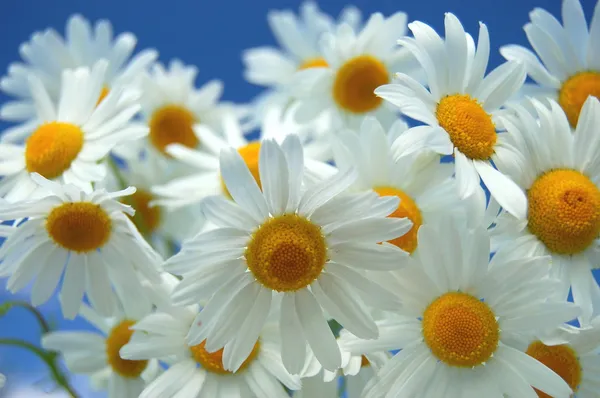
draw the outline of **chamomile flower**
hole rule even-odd
[[[142,297],[138,297],[138,310],[134,312],[127,312],[121,309],[113,316],[109,318],[103,317],[84,304],[79,314],[101,333],[86,331],[54,331],[42,336],[42,346],[47,350],[59,352],[64,358],[68,370],[75,374],[85,374],[90,376],[92,386],[98,390],[108,390],[108,398],[138,397],[147,383],[153,380],[160,372],[158,361],[154,359],[146,360],[127,360],[122,358],[119,353],[120,349],[129,342],[133,333],[131,326],[148,314],[152,308],[151,303]]]
[[[220,128],[222,119],[225,114],[236,113],[233,106],[220,102],[224,84],[219,80],[210,81],[199,88],[195,88],[195,82],[198,71],[195,66],[188,66],[177,60],[172,60],[167,68],[160,63],[154,64],[149,73],[142,81],[142,93],[141,102],[143,115],[150,130],[148,137],[150,151],[154,154],[167,155],[166,148],[171,144],[179,144],[188,148],[194,148],[204,144],[194,131],[194,126],[199,125],[214,129]]]
[[[459,20],[452,13],[447,13],[445,19],[445,41],[429,26],[419,21],[408,24],[415,38],[402,38],[398,42],[413,53],[426,72],[429,90],[407,75],[400,73],[396,75],[398,82],[376,89],[376,95],[399,107],[401,112],[428,125],[415,127],[410,132],[416,136],[428,135],[431,140],[424,140],[423,145],[444,155],[454,154],[456,175],[460,198],[471,197],[480,186],[480,177],[496,200],[507,210],[516,216],[523,217],[526,211],[526,201],[524,193],[508,178],[494,168],[490,163],[501,156],[497,151],[498,143],[494,114],[522,85],[525,79],[525,67],[516,61],[501,65],[484,78],[489,56],[489,38],[487,28],[484,24],[480,24],[478,44],[476,51],[472,39],[465,32]],[[441,145],[440,140],[445,140],[445,145]]]
[[[525,64],[529,76],[538,85],[526,87],[526,92],[537,97],[556,99],[565,112],[572,128],[576,126],[583,105],[588,96],[600,97],[600,43],[598,33],[600,29],[600,6],[597,2],[589,29],[580,0],[562,0],[562,24],[547,11],[541,8],[536,8],[529,14],[531,21],[525,25],[524,29],[528,39],[535,52],[518,45],[509,45],[501,47],[500,52],[507,60],[518,60]]]
[[[0,249],[0,277],[10,276],[6,286],[13,293],[22,289],[34,278],[31,301],[34,306],[42,304],[50,298],[64,274],[60,296],[63,313],[66,318],[74,318],[79,309],[85,292],[92,307],[105,316],[111,316],[115,308],[113,288],[123,297],[124,305],[132,305],[144,295],[140,279],[157,280],[157,270],[161,259],[147,244],[139,234],[127,216],[133,214],[132,209],[115,200],[135,192],[134,187],[112,193],[101,190],[86,193],[71,185],[60,185],[35,174],[31,178],[49,193],[45,198],[14,204],[3,204],[0,208],[0,218],[5,219],[25,219],[5,241]]]
[[[16,97],[16,100],[4,104],[0,110],[0,117],[5,120],[26,122],[22,125],[6,130],[2,135],[2,141],[19,141],[27,137],[39,123],[39,119],[36,88],[31,87],[28,81],[30,75],[36,75],[51,101],[58,103],[61,95],[62,77],[64,70],[85,67],[91,67],[103,58],[107,63],[106,73],[101,77],[100,88],[96,95],[94,104],[101,102],[112,89],[121,86],[134,87],[141,75],[158,56],[154,49],[145,49],[132,57],[137,40],[133,33],[121,33],[113,39],[113,28],[108,20],[100,20],[92,27],[89,21],[80,15],[73,15],[68,19],[65,40],[53,29],[34,33],[30,41],[22,44],[19,50],[24,63],[14,63],[9,66],[8,75],[0,79],[0,88],[4,93]]]
[[[350,25],[343,23],[337,27],[336,31],[324,34],[321,41],[322,51],[327,67],[305,69],[295,73],[292,85],[293,94],[300,104],[296,114],[297,121],[308,123],[324,112],[331,114],[334,131],[343,126],[358,127],[365,116],[373,115],[388,128],[397,117],[396,111],[382,102],[384,101],[373,93],[376,88],[391,82],[393,72],[398,71],[410,72],[413,66],[413,60],[408,52],[396,46],[396,38],[404,36],[406,32],[406,14],[399,12],[387,18],[378,13],[373,14],[359,32],[355,32]]]
[[[419,247],[411,258],[415,263],[391,274],[397,281],[397,292],[404,304],[386,319],[379,322],[380,338],[369,341],[341,337],[345,348],[357,354],[402,349],[378,373],[374,382],[367,387],[363,396],[370,398],[380,397],[421,396],[441,397],[492,396],[528,397],[535,396],[533,387],[554,397],[568,398],[572,391],[562,379],[545,366],[512,345],[515,338],[538,331],[556,327],[578,315],[578,308],[571,303],[548,298],[560,282],[549,278],[550,258],[546,256],[524,258],[513,254],[510,250],[499,252],[490,260],[490,239],[483,227],[469,230],[463,220],[451,217],[440,219],[438,225],[428,224],[419,229]]]
[[[440,164],[438,157],[416,156],[412,154],[405,155],[410,148],[401,135],[406,126],[402,120],[395,123],[389,134],[384,131],[380,123],[375,118],[367,118],[362,124],[360,134],[349,132],[342,133],[337,137],[334,158],[337,166],[342,170],[355,167],[358,173],[358,178],[351,189],[358,192],[372,190],[381,196],[394,196],[400,199],[400,205],[389,217],[408,218],[414,224],[409,232],[389,242],[411,254],[417,247],[417,233],[420,226],[431,220],[435,220],[442,214],[450,211],[455,212],[460,208],[455,184],[452,178],[453,169],[451,164]],[[395,140],[391,136],[399,136]]]
[[[139,398],[164,398],[177,397],[216,398],[225,397],[238,398],[265,397],[282,398],[288,396],[283,386],[293,390],[299,389],[301,385],[299,377],[290,375],[284,368],[280,356],[279,333],[275,324],[267,324],[260,332],[260,339],[256,342],[240,367],[234,372],[227,371],[222,364],[223,350],[209,350],[206,342],[191,345],[188,333],[199,311],[199,305],[180,307],[172,305],[165,293],[170,292],[177,283],[176,278],[172,277],[162,285],[164,293],[157,290],[157,311],[147,316],[131,328],[136,331],[129,343],[121,349],[121,357],[133,360],[144,360],[159,358],[169,365],[168,369],[142,392]]]
[[[202,199],[212,195],[221,195],[230,196],[221,176],[219,156],[222,150],[231,148],[236,149],[260,187],[261,183],[259,172],[259,153],[262,140],[272,138],[281,143],[288,135],[295,134],[297,130],[282,122],[277,111],[271,109],[276,114],[263,120],[262,128],[259,139],[249,141],[244,134],[240,125],[233,115],[228,115],[223,118],[222,126],[219,130],[223,132],[222,136],[213,130],[202,126],[195,126],[196,134],[202,142],[204,150],[194,150],[179,144],[170,145],[166,150],[169,155],[195,170],[191,174],[176,178],[164,184],[156,184],[151,191],[157,196],[154,203],[171,209],[175,209],[199,203]],[[304,150],[305,156],[304,162],[308,171],[315,180],[330,174],[332,168],[314,158],[331,152],[320,143],[307,143]]]
[[[203,200],[204,215],[218,227],[184,242],[181,252],[167,261],[166,270],[184,276],[173,295],[176,304],[197,303],[202,297],[211,298],[192,328],[197,343],[205,339],[216,347],[225,347],[223,360],[226,369],[236,370],[251,351],[271,307],[281,301],[280,311],[283,347],[283,361],[289,371],[297,375],[304,361],[304,342],[308,341],[315,355],[324,368],[335,371],[342,364],[339,349],[323,313],[323,308],[354,334],[369,338],[378,336],[375,324],[365,305],[386,309],[397,305],[395,297],[362,274],[365,269],[387,270],[397,267],[407,255],[396,247],[376,244],[382,241],[393,239],[407,232],[413,224],[407,219],[386,218],[398,205],[398,198],[379,198],[375,193],[340,196],[353,182],[356,177],[352,170],[337,174],[307,189],[302,186],[304,169],[302,148],[296,136],[288,136],[281,146],[270,140],[263,141],[259,152],[258,169],[262,191],[237,150],[222,150],[220,160],[223,179],[233,201],[218,196]]]
[[[63,71],[62,85],[60,99],[56,107],[39,78],[31,76],[30,83],[39,121],[24,144],[0,143],[0,162],[1,168],[0,195],[10,202],[32,198],[39,195],[38,185],[30,178],[31,173],[38,173],[46,178],[67,184],[73,184],[87,192],[91,192],[93,182],[101,181],[106,175],[106,165],[100,161],[118,144],[135,140],[148,134],[148,127],[130,122],[139,109],[136,93],[119,87],[111,91],[98,106],[97,99],[100,94],[108,65],[105,61],[98,61],[92,69],[82,68]]]
[[[507,244],[524,255],[552,255],[553,272],[564,282],[562,292],[565,300],[571,287],[575,302],[582,307],[583,320],[589,320],[593,312],[600,310],[600,290],[591,272],[600,262],[600,163],[597,155],[600,145],[596,128],[600,120],[600,104],[595,97],[589,97],[584,105],[576,130],[572,133],[565,113],[555,101],[550,100],[549,107],[535,100],[531,101],[535,110],[534,115],[519,105],[514,107],[516,117],[506,117],[503,122],[507,131],[507,155],[504,161],[496,164],[527,192],[528,202],[527,216],[523,219],[517,219],[505,214],[500,215],[493,230],[494,242],[499,245]]]
[[[531,341],[525,352],[551,369],[565,380],[573,390],[572,398],[598,398],[598,375],[600,371],[600,318],[595,318],[587,328],[579,329],[569,325],[565,325],[550,333],[545,333],[540,339]],[[543,398],[548,398],[549,396],[538,391],[538,395]]]

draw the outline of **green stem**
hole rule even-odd
[[[70,385],[67,378],[59,368],[57,361],[58,355],[53,352],[48,352],[28,342],[17,339],[0,339],[0,345],[11,345],[26,349],[38,356],[50,369],[53,379],[65,390],[70,394],[72,398],[79,398],[78,394],[75,391]]]
[[[20,307],[25,309],[32,313],[36,319],[39,324],[43,334],[47,333],[51,331],[51,327],[42,315],[37,309],[27,302],[23,301],[11,301],[4,304],[2,310],[0,312],[0,316],[7,312],[9,310],[14,307]]]

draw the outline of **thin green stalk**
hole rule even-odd
[[[57,383],[61,387],[70,394],[72,398],[79,398],[79,396],[69,383],[67,378],[60,369],[57,362],[58,355],[53,352],[48,352],[28,342],[17,339],[0,339],[0,345],[4,345],[15,346],[29,350],[41,359],[49,368],[53,378]]]
[[[20,307],[25,309],[32,313],[36,319],[39,324],[43,334],[47,333],[51,331],[51,327],[42,315],[39,310],[27,302],[23,301],[11,301],[6,303],[0,307],[0,316],[4,315],[9,310],[14,307]]]

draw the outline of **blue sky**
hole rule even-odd
[[[245,82],[242,75],[241,51],[250,47],[275,44],[265,20],[269,9],[298,8],[300,0],[213,1],[195,0],[163,1],[159,0],[105,0],[101,1],[77,0],[55,0],[50,7],[48,0],[4,1],[0,19],[0,70],[3,75],[9,64],[18,60],[18,47],[33,31],[51,27],[62,33],[68,16],[77,12],[92,20],[107,18],[113,23],[115,32],[130,31],[138,36],[138,48],[155,47],[160,53],[160,61],[167,62],[174,57],[199,67],[198,84],[218,77],[225,82],[224,99],[237,102],[247,102],[261,90]],[[513,43],[527,45],[522,27],[528,20],[528,13],[535,7],[542,7],[559,16],[561,0],[436,0],[425,1],[375,0],[357,0],[351,3],[341,0],[319,1],[320,8],[336,16],[346,4],[354,4],[366,14],[379,11],[387,15],[397,11],[406,11],[410,20],[420,20],[432,25],[437,31],[443,31],[444,12],[450,11],[456,14],[469,32],[476,37],[479,21],[486,22],[490,31],[492,47],[490,67],[494,67],[503,61],[497,50],[500,45]],[[52,386],[43,364],[28,352],[0,347],[0,373],[6,373],[9,378],[7,389],[0,393],[0,397],[35,397],[31,391],[50,391]],[[34,319],[22,309],[16,309],[0,320],[0,337],[19,337],[35,343],[39,342],[39,331]],[[61,320],[58,303],[56,298],[41,309],[61,329],[75,329],[87,327],[82,320],[68,321]],[[84,397],[96,397],[88,390],[85,378],[77,378],[75,382]],[[4,281],[0,281],[0,303],[13,298],[27,299],[27,293],[14,298],[4,290]],[[589,21],[596,0],[581,0]],[[0,102],[7,98],[0,95]]]

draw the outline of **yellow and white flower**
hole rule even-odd
[[[122,296],[124,306],[135,306],[137,301],[144,295],[140,280],[144,278],[153,281],[157,280],[161,259],[143,239],[127,216],[133,214],[133,209],[115,200],[135,192],[134,187],[111,193],[101,190],[86,193],[71,185],[60,185],[35,174],[31,178],[49,193],[45,198],[14,204],[3,204],[0,208],[0,218],[9,220],[27,218],[8,237],[0,248],[0,277],[9,277],[7,287],[13,293],[22,289],[34,278],[31,301],[34,306],[41,305],[51,297],[64,273],[60,295],[61,307],[65,317],[72,319],[80,308],[84,293],[93,307],[104,316],[111,316],[115,308],[115,298],[113,288]]]
[[[159,55],[155,49],[146,49],[131,57],[138,39],[131,33],[122,33],[113,38],[113,28],[108,20],[99,20],[93,27],[83,16],[75,14],[69,18],[66,28],[66,36],[64,40],[53,28],[33,34],[30,41],[22,44],[19,50],[24,63],[14,63],[9,66],[8,75],[0,79],[0,88],[3,92],[17,98],[0,107],[0,117],[5,120],[24,122],[24,124],[8,129],[2,135],[1,140],[13,142],[24,140],[39,124],[36,101],[37,94],[29,83],[29,76],[33,75],[39,80],[52,101],[58,104],[61,94],[62,77],[64,70],[85,67],[92,68],[99,60],[104,59],[107,63],[106,73],[102,76],[101,85],[95,102],[98,103],[112,90],[120,86],[134,87],[143,73]]]
[[[491,396],[529,397],[534,395],[533,387],[553,397],[569,398],[572,391],[568,384],[546,367],[515,347],[512,342],[516,337],[556,327],[578,315],[578,308],[573,304],[551,298],[553,290],[559,285],[559,281],[549,278],[550,260],[549,256],[525,257],[514,256],[510,250],[496,254],[490,261],[490,240],[485,228],[468,229],[463,219],[452,217],[440,219],[437,225],[430,224],[422,226],[419,231],[419,246],[411,258],[414,263],[392,274],[397,283],[397,294],[401,297],[403,305],[380,322],[380,338],[369,341],[342,337],[343,347],[357,354],[402,349],[378,373],[374,382],[367,387],[363,396],[367,398],[414,396],[446,397]]]
[[[119,144],[136,140],[148,134],[148,129],[143,125],[131,122],[132,118],[140,109],[135,92],[121,87],[111,90],[97,106],[108,64],[104,61],[98,61],[92,69],[84,68],[64,71],[59,104],[53,102],[40,79],[34,75],[30,76],[31,91],[37,112],[37,121],[32,133],[23,144],[0,143],[0,174],[3,178],[0,184],[0,195],[10,202],[28,199],[39,196],[38,186],[30,177],[30,173],[38,173],[46,178],[67,184],[73,184],[87,192],[91,192],[93,183],[101,181],[106,176],[106,165],[101,162],[112,149]]]
[[[143,360],[160,359],[170,367],[158,378],[147,386],[139,397],[144,398],[196,397],[201,398],[225,397],[238,398],[260,398],[264,397],[283,398],[288,397],[283,385],[292,390],[300,389],[300,377],[291,375],[284,369],[280,355],[279,332],[275,324],[267,324],[260,332],[260,340],[255,343],[239,368],[235,372],[227,371],[223,365],[223,350],[210,350],[205,340],[197,344],[190,343],[190,328],[198,315],[199,305],[180,307],[172,305],[167,295],[177,284],[177,279],[169,275],[169,282],[164,284],[164,292],[158,291],[157,310],[144,318],[132,327],[135,331],[129,343],[121,349],[121,356],[130,360]]]
[[[517,60],[525,64],[528,76],[538,85],[526,85],[523,93],[540,98],[551,98],[557,101],[565,112],[572,128],[576,126],[583,105],[588,96],[600,97],[600,40],[599,36],[600,26],[600,3],[596,3],[589,30],[580,0],[562,0],[562,24],[547,11],[541,8],[535,8],[530,14],[530,22],[525,25],[524,29],[530,44],[535,52],[518,45],[508,45],[501,47],[500,52],[507,60]]]
[[[508,62],[498,67],[484,78],[489,56],[489,37],[486,25],[480,24],[477,50],[470,36],[466,34],[459,20],[452,13],[447,13],[445,19],[445,41],[431,27],[419,21],[408,24],[415,38],[402,38],[398,42],[412,52],[426,72],[429,90],[403,72],[396,75],[397,82],[377,89],[375,94],[399,107],[401,112],[427,125],[411,128],[410,133],[420,138],[424,147],[434,150],[443,155],[453,154],[455,158],[455,168],[460,197],[464,199],[473,195],[475,191],[480,189],[480,177],[492,195],[507,211],[519,217],[524,217],[526,210],[526,199],[524,193],[507,177],[494,168],[490,163],[502,155],[497,151],[498,139],[494,114],[522,85],[525,79],[525,67],[517,62]]]
[[[597,127],[600,122],[600,104],[595,97],[589,97],[584,106],[574,133],[572,133],[565,113],[555,101],[551,100],[549,107],[536,100],[531,101],[535,110],[533,114],[520,105],[514,106],[516,117],[505,117],[503,122],[507,130],[506,155],[497,166],[527,192],[528,206],[526,218],[518,219],[506,214],[500,214],[492,231],[495,245],[508,245],[523,255],[551,255],[554,275],[563,281],[562,298],[566,299],[571,287],[575,302],[582,307],[583,320],[587,321],[600,310],[600,289],[590,270],[600,265],[600,162],[597,155],[600,148]]]
[[[321,43],[325,67],[303,69],[295,73],[291,89],[299,104],[295,114],[298,122],[309,123],[324,112],[332,117],[332,126],[329,130],[337,130],[344,127],[359,127],[364,117],[370,115],[375,116],[386,128],[397,119],[397,112],[373,93],[376,88],[391,82],[393,72],[400,71],[410,72],[415,63],[409,52],[397,46],[396,39],[405,35],[407,15],[400,12],[386,18],[378,13],[373,14],[359,32],[355,32],[351,26],[345,23],[340,24],[334,32],[324,33]]]
[[[96,328],[101,333],[86,331],[53,331],[42,336],[42,345],[44,349],[59,352],[64,358],[66,366],[71,373],[78,374],[85,374],[90,376],[93,388],[99,390],[108,390],[108,398],[138,397],[143,390],[146,384],[153,380],[160,372],[158,361],[154,359],[146,360],[127,360],[122,358],[119,353],[120,349],[129,342],[134,331],[131,327],[151,311],[152,307],[151,303],[142,297],[138,297],[138,309],[134,312],[128,312],[121,309],[110,318],[103,317],[86,305],[82,306],[80,315]]]
[[[341,355],[334,336],[323,313],[324,309],[354,334],[373,339],[378,333],[367,306],[385,309],[398,306],[396,298],[364,275],[365,269],[388,270],[396,268],[408,255],[394,245],[378,245],[383,241],[393,239],[409,231],[413,223],[406,219],[386,218],[399,204],[396,197],[378,197],[374,192],[352,195],[341,195],[355,180],[355,173],[351,170],[339,173],[307,189],[302,183],[304,171],[302,146],[296,136],[288,136],[280,146],[272,140],[263,141],[259,152],[258,169],[262,191],[238,151],[231,149],[222,151],[220,160],[222,177],[233,201],[220,197],[209,197],[202,202],[205,216],[218,227],[184,242],[181,252],[167,261],[165,270],[184,276],[183,280],[174,291],[173,298],[177,304],[189,304],[211,298],[193,325],[194,344],[204,340],[216,349],[224,346],[223,363],[227,370],[237,370],[249,354],[272,307],[277,308],[282,332],[282,358],[287,370],[297,375],[305,362],[305,341],[309,343],[317,359],[328,370],[337,370],[341,364]]]

